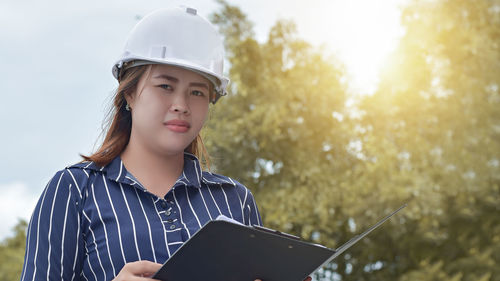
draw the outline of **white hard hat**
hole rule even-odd
[[[222,40],[215,28],[209,21],[198,15],[196,9],[184,7],[170,8],[157,10],[147,15],[139,21],[129,34],[123,53],[119,59],[114,65],[112,71],[114,77],[119,80],[122,71],[134,66],[149,64],[164,64],[182,67],[201,74],[214,84],[215,98],[212,102],[216,102],[220,96],[226,95],[226,89],[230,79],[223,76],[224,47]]]

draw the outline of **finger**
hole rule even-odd
[[[310,281],[313,279],[309,276],[303,281]]]
[[[130,281],[149,281],[156,280],[158,279],[153,279],[145,277],[134,276],[130,276],[125,280]]]
[[[128,272],[129,273],[120,274],[112,281],[147,281],[158,280],[145,277],[135,276]]]
[[[138,261],[134,262],[128,263],[124,266],[124,269],[131,273],[131,274],[139,276],[140,275],[150,274],[156,272],[161,268],[162,264],[155,263],[150,261]]]

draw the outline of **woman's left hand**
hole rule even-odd
[[[313,279],[309,276],[303,281],[310,281]],[[257,279],[254,281],[261,281],[263,280]]]

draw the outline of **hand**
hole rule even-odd
[[[140,281],[153,280],[149,278],[161,268],[162,264],[160,264],[148,261],[137,261],[135,262],[127,263],[121,270],[117,276],[112,280],[117,281]]]
[[[309,276],[303,281],[310,281],[313,279]],[[263,280],[257,279],[254,281],[261,281]]]

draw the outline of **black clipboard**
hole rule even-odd
[[[303,241],[299,237],[258,226],[248,226],[223,220],[216,220],[208,222],[175,252],[152,278],[164,281],[191,281],[206,280],[229,281],[251,281],[258,279],[265,281],[302,281],[313,272],[328,263],[383,223],[407,205],[405,204],[378,222],[360,235],[356,235],[346,243],[335,250],[327,248],[321,245]]]

